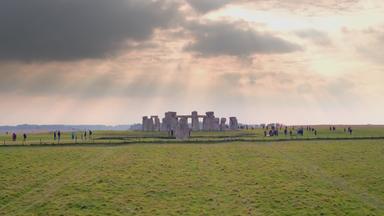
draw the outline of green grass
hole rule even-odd
[[[104,146],[82,147],[78,146],[52,147],[0,147],[0,215],[384,215],[384,140],[350,140],[348,141],[298,141],[251,143],[238,142],[215,144],[140,144],[108,147]]]
[[[193,132],[191,134],[190,142],[198,142],[202,143],[211,142],[219,142],[236,140],[237,141],[259,141],[282,140],[311,139],[323,139],[368,138],[384,138],[384,126],[353,126],[353,134],[351,135],[343,131],[343,127],[339,126],[336,131],[329,131],[328,126],[315,126],[316,130],[318,131],[318,135],[316,137],[313,132],[305,131],[304,136],[292,135],[294,136],[285,136],[282,129],[278,137],[264,137],[264,130],[262,129],[215,132],[207,132],[203,131]],[[94,144],[112,144],[135,143],[174,143],[180,141],[169,139],[166,132],[154,132],[132,131],[95,131],[91,139],[81,139],[80,132],[77,133],[78,138],[76,141],[71,139],[71,133],[67,132],[63,133],[60,142],[53,140],[53,133],[36,133],[28,134],[28,140],[24,143],[22,139],[22,133],[18,134],[18,138],[17,141],[11,141],[11,134],[0,134],[0,145],[15,145],[66,144]]]

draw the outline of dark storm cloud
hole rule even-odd
[[[150,38],[155,28],[163,27],[170,23],[177,12],[175,5],[160,1],[119,0],[3,0],[0,3],[0,60],[42,61],[53,60],[65,61],[89,58],[100,58],[114,53],[121,48],[126,40],[144,41]]]
[[[195,52],[204,56],[219,56],[223,55],[243,57],[252,55],[253,54],[264,54],[287,53],[301,50],[301,47],[271,34],[258,32],[251,29],[245,29],[237,27],[236,23],[216,22],[204,24],[193,23],[188,27],[195,39],[195,41],[187,46],[184,50]]]
[[[186,0],[195,10],[202,13],[206,13],[210,11],[219,9],[231,3],[236,4],[240,4],[244,3],[248,4],[253,5],[262,10],[266,9],[264,10],[279,8],[297,12],[305,13],[310,15],[326,13],[327,12],[333,12],[346,11],[351,9],[358,4],[362,0],[319,0],[315,1],[303,0],[256,0],[258,1],[252,0]]]
[[[231,2],[231,0],[186,0],[195,10],[202,13],[206,13],[210,11],[218,9]]]

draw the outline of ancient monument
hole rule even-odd
[[[230,117],[229,120],[230,118],[230,122],[229,126],[231,130],[235,130],[238,129],[238,122],[236,117]]]
[[[226,124],[226,118],[219,118],[215,117],[214,112],[206,112],[206,115],[199,115],[197,111],[193,111],[190,115],[179,115],[175,112],[166,112],[161,124],[158,116],[144,116],[142,120],[142,131],[167,131],[169,136],[174,137],[178,139],[187,139],[190,137],[191,131],[197,131],[201,130],[206,131],[214,131],[237,130],[239,127],[238,122],[236,117],[229,117],[229,125]],[[191,119],[191,124],[188,123],[188,119]],[[200,123],[200,119],[202,119],[202,126]]]

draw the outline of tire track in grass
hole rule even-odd
[[[277,148],[274,149],[281,154],[286,159],[294,163],[300,167],[305,171],[312,174],[317,177],[323,181],[330,183],[334,187],[340,189],[345,192],[352,197],[356,198],[367,206],[371,207],[383,213],[384,213],[384,201],[380,198],[370,193],[363,188],[352,185],[344,179],[339,177],[332,176],[325,171],[320,167],[308,161],[304,161],[296,157],[286,153],[282,151]]]
[[[19,195],[13,197],[9,202],[4,205],[0,206],[0,214],[5,209],[19,201],[30,194],[33,193],[38,190],[42,187],[49,184],[49,182],[54,181],[59,178],[66,175],[68,170],[80,163],[80,161],[85,160],[83,159],[87,160],[93,156],[84,156],[77,160],[75,160],[70,163],[69,163],[61,169],[58,169],[58,171],[53,173],[52,177],[48,177],[48,179],[42,179],[39,181],[33,184],[27,189],[21,191]]]
[[[50,197],[64,185],[70,180],[78,178],[90,168],[95,165],[102,161],[113,153],[114,151],[109,150],[107,151],[103,151],[101,155],[92,155],[86,159],[76,160],[77,162],[73,164],[60,175],[53,180],[42,186],[35,189],[29,193],[21,197],[16,201],[11,204],[17,204],[16,202],[26,198],[29,196],[30,198],[32,197],[34,201],[30,203],[26,206],[17,208],[17,206],[8,204],[5,208],[1,209],[0,214],[9,215],[9,214],[24,215],[28,213],[28,211],[32,209],[36,204],[41,203],[48,199]],[[87,160],[93,156],[96,158],[89,160]],[[4,211],[9,209],[11,211]],[[12,207],[10,209],[6,207]]]

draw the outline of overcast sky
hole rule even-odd
[[[68,124],[126,124],[140,122],[143,115],[163,115],[167,111],[176,111],[181,114],[187,114],[194,110],[204,113],[213,110],[220,117],[238,116],[240,122],[249,123],[279,122],[289,124],[317,124],[326,123],[365,124],[384,124],[384,5],[382,0],[216,0],[61,0],[1,0],[0,5],[0,121],[1,125],[26,123],[49,124],[63,123]]]

